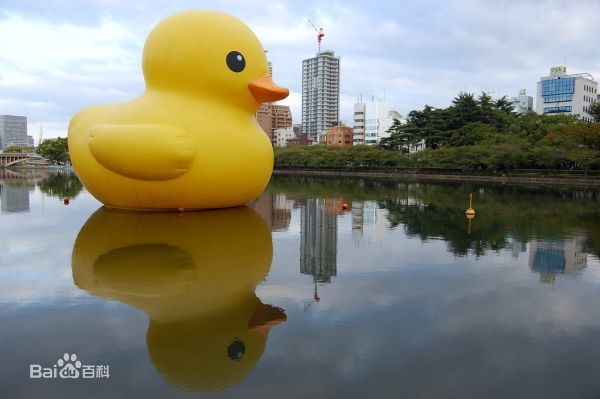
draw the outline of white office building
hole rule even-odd
[[[312,138],[314,142],[318,142],[319,134],[326,132],[327,128],[337,125],[339,121],[339,96],[340,88],[339,84],[340,64],[340,58],[336,57],[333,51],[328,50],[318,53],[315,57],[303,60],[302,65],[302,130]]]
[[[402,121],[402,117],[398,112],[391,110],[386,103],[377,101],[359,102],[354,104],[353,145],[377,145],[383,138],[391,136],[388,130],[392,125],[395,118]]]
[[[560,66],[551,68],[549,76],[541,77],[537,85],[536,112],[540,114],[567,114],[578,115],[583,120],[589,122],[593,122],[593,117],[587,112],[590,105],[597,100],[597,83],[589,73],[581,73],[568,75],[566,66]]]
[[[533,111],[533,97],[526,94],[526,89],[521,89],[518,96],[510,98],[510,102],[512,103],[513,107],[513,112],[520,114],[525,114]]]
[[[0,115],[0,150],[3,150],[9,147],[14,146],[26,147],[28,145],[27,126],[27,117],[23,116],[4,115]]]

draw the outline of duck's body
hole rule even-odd
[[[73,118],[69,127],[69,147],[74,168],[88,190],[108,207],[129,209],[162,210],[223,208],[246,204],[261,192],[269,180],[273,164],[273,155],[270,140],[257,123],[254,114],[263,100],[285,96],[288,91],[275,86],[265,75],[268,66],[262,48],[250,30],[238,20],[225,14],[206,11],[188,11],[168,18],[157,26],[150,35],[144,49],[143,65],[147,88],[142,95],[129,102],[90,107],[81,111]],[[224,28],[224,38],[203,38],[201,43],[191,40],[206,31],[210,32],[219,27]],[[241,69],[230,61],[232,52],[244,63]]]
[[[70,135],[69,148],[80,148],[71,152],[72,161],[87,190],[109,207],[136,209],[199,209],[231,207],[247,203],[260,193],[270,178],[273,162],[271,143],[253,116],[232,108],[199,99],[182,98],[178,94],[156,93],[150,90],[133,101],[120,104],[97,106],[82,110],[71,122],[71,132],[90,132]],[[190,107],[199,111],[190,114]],[[147,109],[156,110],[148,114]]]

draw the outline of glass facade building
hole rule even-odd
[[[544,113],[555,113],[572,112],[572,106],[556,106],[554,107],[545,107],[544,109]]]
[[[597,101],[597,84],[591,74],[585,73],[567,74],[567,70],[566,66],[551,67],[549,76],[541,77],[537,85],[537,89],[536,112],[543,114],[559,114],[564,113],[574,115],[586,122],[593,122],[593,116],[589,114],[590,106]]]
[[[571,102],[573,99],[573,95],[575,88],[575,78],[571,77],[561,78],[560,77],[555,79],[542,80],[541,84],[542,88],[542,96],[545,104],[563,102]],[[572,112],[572,106],[555,106],[553,107],[544,107],[543,112],[546,113],[553,113]]]
[[[544,103],[563,102],[568,102],[572,101],[574,95],[570,94],[562,94],[560,95],[548,95],[543,97],[544,99]]]
[[[574,94],[575,79],[571,77],[569,78],[562,78],[543,80],[542,83],[542,96],[548,96],[566,94]]]

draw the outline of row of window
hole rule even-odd
[[[593,93],[597,93],[597,89],[591,86],[585,85],[584,86],[584,91],[587,91]]]
[[[544,103],[561,102],[563,102],[572,101],[573,97],[572,94],[562,94],[560,95],[554,95],[544,96]]]
[[[569,94],[574,94],[575,78],[566,78],[562,79],[558,79],[550,79],[541,81],[542,87],[542,96],[552,95]]]
[[[590,108],[589,106],[583,106],[583,111],[586,113],[591,113],[589,112]]]
[[[543,110],[544,113],[552,113],[571,112],[572,110],[572,106],[558,106],[554,107],[545,107]]]
[[[596,101],[596,99],[592,97],[588,96],[584,96],[584,100],[585,102],[589,102],[591,103]]]

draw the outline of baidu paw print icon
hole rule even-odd
[[[61,367],[59,374],[60,378],[79,378],[80,373],[79,369],[81,368],[82,364],[77,358],[77,354],[71,354],[65,353],[62,358],[59,359],[57,363],[58,366]]]

